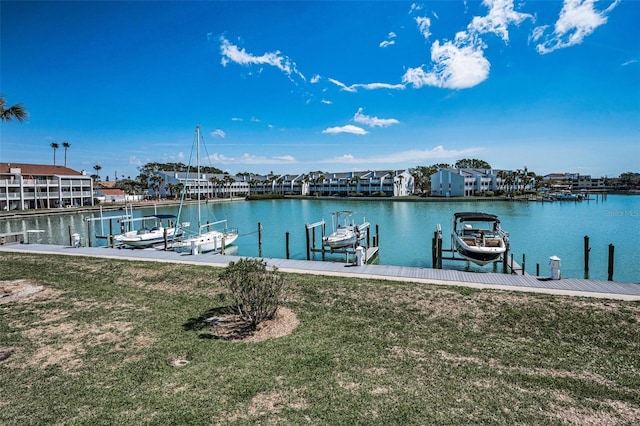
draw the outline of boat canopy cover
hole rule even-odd
[[[171,214],[156,214],[158,215],[145,216],[145,218],[155,218],[163,220],[164,219],[172,219],[176,218],[176,216]]]
[[[454,214],[454,219],[461,221],[492,221],[499,222],[497,215],[479,212],[458,212]]]

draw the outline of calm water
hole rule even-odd
[[[431,239],[437,224],[442,224],[445,249],[450,247],[451,216],[457,211],[480,211],[497,214],[501,220],[503,229],[510,233],[511,249],[515,260],[520,263],[525,253],[528,273],[535,273],[536,262],[540,265],[540,275],[549,275],[549,257],[555,255],[561,258],[563,277],[584,278],[584,235],[590,236],[590,279],[607,279],[608,244],[615,245],[614,280],[640,283],[640,251],[637,243],[640,239],[640,196],[609,195],[606,200],[599,199],[579,203],[569,202],[541,203],[472,201],[466,202],[412,202],[325,200],[283,200],[211,203],[202,206],[202,219],[210,221],[228,219],[229,226],[239,228],[240,235],[232,254],[278,258],[286,257],[285,233],[290,233],[290,258],[306,259],[305,236],[305,224],[325,219],[327,232],[332,232],[331,212],[339,210],[353,210],[353,219],[359,224],[366,220],[372,224],[372,234],[378,224],[380,248],[378,263],[382,264],[419,267],[431,267]],[[84,219],[90,214],[70,214],[63,216],[0,221],[0,233],[40,229],[46,232],[31,235],[31,240],[49,244],[69,244],[69,224],[74,231],[81,234],[83,243],[87,238],[87,225]],[[178,213],[177,207],[149,208],[135,211],[134,217],[156,213]],[[181,222],[197,223],[197,206],[183,206]],[[445,261],[443,267],[448,268],[467,269],[467,262]],[[262,225],[262,250],[259,254],[257,229],[259,221]],[[98,222],[94,222],[92,234],[102,233]],[[472,266],[472,270],[491,271],[491,266],[480,268]],[[95,240],[92,236],[92,245],[104,245],[104,240]],[[119,215],[123,212],[109,212],[108,215]],[[119,228],[114,220],[114,229]],[[105,223],[106,234],[109,223]]]

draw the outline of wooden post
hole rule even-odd
[[[164,247],[164,251],[167,251],[168,249],[168,232],[167,228],[164,228],[163,231]]]
[[[307,260],[310,260],[310,243],[309,230],[308,226],[305,226],[306,244],[306,248]],[[314,229],[313,227],[312,232],[314,236],[315,237],[315,227]],[[313,237],[314,241],[315,243],[315,238],[314,239]]]
[[[539,267],[540,267],[539,263],[536,263],[536,276],[537,276],[541,275],[539,273]]]
[[[112,247],[114,246],[113,231],[112,226],[113,228],[112,220],[110,220],[109,223],[109,233],[108,242],[108,246]]]
[[[522,275],[525,275],[525,255],[523,252],[522,259]]]
[[[436,244],[437,238],[437,231],[434,231],[434,235],[432,239],[432,268],[437,269],[437,254],[436,256],[437,250]]]
[[[584,238],[584,277],[585,279],[589,279],[589,254],[590,250],[589,243],[589,236],[585,235]]]
[[[379,245],[379,227],[377,223],[376,226],[376,241],[375,246],[378,247]]]
[[[258,222],[258,247],[259,257],[261,257],[262,253],[262,227],[261,222]]]
[[[89,219],[87,222],[87,246],[90,247],[91,247],[91,222]]]
[[[224,255],[226,250],[226,244],[224,236],[222,239],[221,250],[221,254]]]
[[[438,263],[438,269],[442,269],[442,238],[440,238],[438,237],[436,242]]]
[[[72,235],[72,227],[70,224],[68,227],[69,245],[69,246],[73,246]]]
[[[609,244],[608,261],[608,281],[613,281],[614,267],[614,246],[613,244]]]
[[[322,229],[321,227],[322,235],[322,241],[324,241],[324,238],[326,230],[326,224],[324,223],[322,223]],[[325,246],[323,242],[321,245],[322,260],[325,261]]]
[[[507,273],[508,271],[508,254],[509,252],[508,247],[507,247],[504,254],[503,255],[503,273]]]
[[[286,235],[286,259],[289,259],[290,257],[289,240],[290,233],[287,230]]]
[[[510,263],[511,273],[513,273],[513,253],[511,253],[510,258]]]

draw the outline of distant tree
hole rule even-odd
[[[97,164],[93,166],[93,167],[96,172],[95,177],[96,175],[96,180],[98,181],[100,180],[99,171],[100,171],[102,167],[98,164]]]
[[[50,146],[53,150],[53,164],[55,167],[56,163],[56,151],[59,147],[59,144],[54,142],[53,141],[50,145]]]
[[[415,188],[423,192],[430,192],[431,184],[431,175],[435,174],[439,169],[445,168],[449,168],[452,166],[444,163],[440,163],[429,166],[418,166],[414,168],[408,169],[414,178],[414,184]]]
[[[67,151],[70,146],[70,143],[68,142],[63,142],[62,145],[64,149],[64,167],[68,166],[67,165]]]
[[[487,162],[483,160],[473,159],[460,159],[455,164],[455,168],[468,168],[489,169],[493,168]]]
[[[7,104],[5,99],[3,95],[0,95],[0,121],[11,121],[13,118],[19,122],[23,122],[28,120],[28,114],[26,110],[21,103],[19,103],[7,108]]]

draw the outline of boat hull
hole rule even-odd
[[[164,243],[165,239],[165,228],[161,228],[157,230],[144,233],[137,232],[135,231],[114,237],[114,241],[117,243],[136,248],[144,248],[151,247],[158,244]],[[176,230],[173,228],[166,228],[166,238],[169,243],[182,236],[182,233],[180,229]]]
[[[234,243],[238,236],[237,234],[227,234],[217,231],[211,231],[198,236],[186,239],[173,245],[174,251],[184,253],[191,253],[195,247],[198,253],[203,253],[207,252],[218,251],[222,249],[224,243],[225,247]]]
[[[473,247],[468,245],[457,236],[456,235],[455,241],[456,251],[464,258],[472,262],[481,266],[500,260],[502,255],[506,252],[506,247]]]

